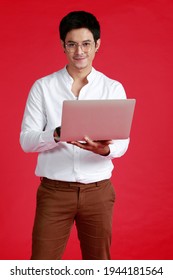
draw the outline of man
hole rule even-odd
[[[23,119],[20,140],[21,146],[25,152],[39,152],[35,174],[41,178],[41,183],[38,189],[36,213],[33,230],[31,259],[61,259],[70,234],[70,231],[75,221],[83,259],[103,260],[111,258],[110,251],[112,228],[112,216],[115,197],[115,192],[110,180],[113,168],[112,159],[122,156],[128,148],[129,140],[94,141],[87,136],[84,143],[74,142],[68,143],[59,141],[63,100],[88,99],[125,99],[126,95],[122,85],[118,82],[107,77],[93,68],[92,63],[101,43],[100,38],[100,24],[93,14],[83,11],[74,11],[65,16],[60,23],[59,30],[62,47],[69,63],[62,69],[35,82],[31,89],[27,102]]]

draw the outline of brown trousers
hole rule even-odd
[[[43,178],[37,192],[37,203],[35,219],[33,230],[32,245],[32,260],[52,260],[61,259],[69,237],[71,229],[75,221],[82,254],[82,259],[89,260],[105,260],[110,259],[110,250],[112,230],[112,219],[113,207],[115,199],[115,192],[110,180],[104,180],[99,182],[88,184],[83,184],[72,182],[66,182],[51,180]]]

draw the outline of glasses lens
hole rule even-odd
[[[93,42],[84,42],[81,44],[80,44],[73,42],[69,42],[71,43],[66,43],[65,45],[68,52],[75,52],[79,46],[81,48],[83,52],[88,52],[92,49],[91,48]]]
[[[82,43],[81,47],[84,52],[86,52],[90,51],[91,47],[91,42],[86,42]]]
[[[75,43],[67,43],[66,46],[67,51],[72,52],[74,52],[76,48],[76,47]]]

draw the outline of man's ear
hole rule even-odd
[[[96,53],[100,47],[101,43],[101,39],[98,39],[96,42]]]
[[[64,41],[61,40],[60,42],[63,50],[65,53],[65,45]]]

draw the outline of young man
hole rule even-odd
[[[41,183],[38,189],[36,213],[33,230],[31,259],[61,259],[70,234],[70,231],[75,221],[83,259],[90,259],[97,260],[110,259],[110,251],[112,228],[112,216],[115,197],[115,192],[110,180],[113,168],[112,159],[122,156],[128,148],[129,140],[93,141],[87,136],[84,143],[75,142],[69,143],[59,141],[63,100],[88,99],[125,99],[126,95],[122,85],[118,82],[107,77],[93,68],[92,63],[101,43],[100,38],[100,25],[95,16],[85,11],[74,11],[65,16],[60,23],[59,30],[62,47],[69,63],[62,69],[36,81],[32,87],[26,104],[20,137],[21,146],[25,152],[39,152],[35,174],[41,178]]]

